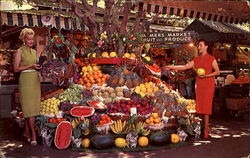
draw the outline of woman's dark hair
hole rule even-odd
[[[207,41],[208,40],[203,39],[199,39],[197,45],[201,42],[204,42],[205,45],[208,46],[207,51],[209,54],[212,54],[212,43]]]
[[[205,45],[209,47],[210,43],[207,41],[203,39],[199,39],[201,40],[198,40],[198,45],[200,42],[204,42]]]

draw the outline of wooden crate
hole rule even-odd
[[[226,104],[227,109],[232,110],[249,110],[249,104],[250,98],[248,97],[244,97],[246,98],[236,98],[238,99],[230,98],[226,98],[226,102],[227,106]]]

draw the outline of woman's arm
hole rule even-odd
[[[29,69],[34,68],[34,69],[38,67],[37,66],[36,64],[25,66],[20,66],[21,58],[21,52],[18,50],[15,54],[14,63],[13,68],[14,66],[14,71],[17,72],[18,72]]]
[[[189,62],[185,65],[182,67],[177,67],[173,65],[164,67],[162,68],[165,70],[173,69],[174,70],[184,70],[191,69],[194,65],[194,61],[191,61]]]
[[[212,77],[216,76],[220,74],[220,72],[218,64],[216,60],[215,59],[212,63],[212,66],[214,70],[215,71],[209,74],[205,75],[205,77]]]

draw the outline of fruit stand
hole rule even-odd
[[[48,60],[43,66],[41,72],[41,76],[45,78],[49,76],[54,84],[59,88],[42,96],[40,116],[36,118],[37,122],[36,124],[38,133],[44,145],[49,146],[54,146],[59,149],[73,148],[73,150],[88,151],[120,150],[127,151],[150,150],[155,150],[159,148],[166,148],[178,143],[180,145],[184,144],[187,137],[200,137],[201,120],[192,115],[195,111],[195,101],[183,98],[166,83],[160,79],[161,70],[146,53],[141,54],[145,49],[145,44],[139,44],[138,52],[124,53],[121,57],[114,51],[105,51],[98,54],[90,53],[84,58],[75,58],[74,55],[78,50],[72,50],[73,46],[68,42],[64,41],[59,35],[53,38],[61,38],[61,39],[51,44],[48,48]],[[68,49],[67,54],[63,56],[57,52],[59,47]],[[60,48],[60,52],[64,52]],[[61,47],[65,45],[68,47]]]

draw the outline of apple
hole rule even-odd
[[[198,68],[196,72],[198,76],[206,75],[205,74],[205,70],[202,68]]]

